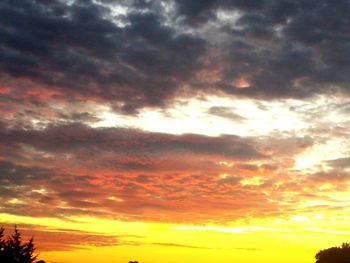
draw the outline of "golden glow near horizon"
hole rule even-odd
[[[169,258],[171,262],[176,262],[181,259],[195,262],[205,260],[209,262],[231,262],[234,258],[249,262],[255,258],[275,256],[275,258],[271,258],[271,262],[281,262],[280,253],[286,253],[294,255],[284,260],[291,263],[297,260],[302,263],[310,262],[316,250],[321,246],[326,247],[343,241],[350,232],[347,227],[347,220],[321,217],[320,215],[308,216],[294,216],[288,219],[255,219],[251,222],[237,221],[230,226],[210,225],[203,226],[197,225],[189,226],[159,223],[133,222],[125,222],[94,218],[74,218],[74,221],[63,221],[55,219],[39,219],[1,214],[1,218],[5,221],[46,226],[48,235],[50,238],[50,229],[60,228],[61,231],[73,229],[102,235],[115,236],[118,240],[117,244],[101,246],[89,244],[82,240],[76,244],[76,248],[68,251],[40,251],[40,256],[46,258],[47,262],[64,262],[71,263],[80,261],[89,262],[115,262],[120,263],[135,259],[148,263],[155,262],[164,262],[165,258]],[[55,234],[51,234],[51,238],[55,240]],[[318,242],[312,242],[316,237]]]
[[[276,205],[286,210],[274,216],[269,215],[265,217],[262,211],[254,215],[254,199],[248,200],[253,210],[243,210],[242,219],[225,220],[221,223],[214,220],[201,225],[201,218],[194,218],[194,224],[182,223],[171,223],[157,222],[154,217],[149,220],[131,220],[103,219],[98,216],[86,217],[74,216],[64,219],[16,216],[9,214],[1,214],[1,222],[36,227],[27,229],[27,233],[38,233],[38,242],[48,243],[46,235],[53,237],[63,235],[72,229],[79,232],[69,249],[47,250],[39,247],[40,255],[49,262],[62,262],[71,263],[80,261],[89,262],[127,262],[134,259],[144,263],[178,262],[180,258],[188,262],[232,262],[233,259],[240,262],[252,262],[259,258],[269,257],[270,262],[280,262],[282,254],[291,254],[296,256],[285,258],[286,262],[312,263],[314,254],[321,248],[345,242],[350,229],[347,225],[349,208],[340,204],[347,200],[348,187],[335,191],[333,184],[321,181],[317,186],[320,192],[309,193],[311,186],[306,183],[300,189],[295,186],[286,186],[295,180],[303,180],[298,175],[291,179],[286,178],[296,173],[303,177],[312,174],[332,172],[331,161],[348,156],[349,142],[342,136],[329,140],[327,131],[322,130],[326,122],[330,126],[346,121],[346,117],[341,114],[328,116],[328,111],[310,127],[308,112],[310,108],[317,110],[325,104],[326,98],[321,97],[308,101],[287,100],[283,101],[266,102],[215,97],[208,97],[176,104],[165,110],[144,110],[138,115],[126,117],[112,112],[107,107],[99,108],[99,121],[89,125],[95,128],[118,127],[137,129],[149,132],[157,132],[176,135],[197,134],[216,138],[228,135],[256,138],[260,135],[261,148],[269,156],[269,163],[265,159],[239,162],[226,160],[216,160],[217,165],[223,169],[217,176],[218,180],[232,184],[233,189],[246,189],[256,194],[261,190],[259,197],[271,205]],[[110,194],[106,196],[108,202],[123,204],[124,200],[122,196]],[[32,194],[47,196],[51,191],[42,186],[32,190]],[[308,137],[313,136],[315,128],[320,130],[314,144],[308,146]],[[8,200],[9,206],[26,202],[19,197]],[[288,137],[292,136],[303,138],[297,145]],[[327,103],[346,103],[329,97]],[[335,204],[342,208],[336,214],[331,209]],[[273,169],[273,163],[279,163],[278,171]],[[311,199],[307,198],[308,193],[317,195]],[[96,239],[90,242],[79,238]],[[222,216],[228,216],[229,207]],[[62,207],[71,208],[66,202]],[[177,221],[175,212],[172,221]],[[208,213],[214,207],[208,206]],[[278,136],[275,141],[268,139]]]

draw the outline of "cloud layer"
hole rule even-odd
[[[130,113],[147,106],[166,107],[175,96],[192,93],[221,93],[267,99],[280,98],[299,98],[337,91],[347,92],[349,63],[348,59],[348,47],[349,1],[330,2],[290,1],[235,1],[213,0],[194,3],[187,1],[57,1],[43,1],[27,0],[22,1],[2,1],[0,8],[1,60],[0,67],[2,82],[9,94],[23,93],[29,89],[33,92],[40,90],[48,96],[62,99],[102,101],[112,105],[116,110]]]
[[[115,218],[127,220],[178,221],[234,220],[248,213],[259,217],[271,215],[283,207],[277,199],[282,198],[286,187],[291,191],[297,191],[299,183],[283,174],[293,166],[292,156],[302,152],[314,145],[310,138],[243,138],[231,135],[212,137],[191,134],[175,135],[146,132],[138,130],[115,128],[93,128],[80,124],[73,124],[61,126],[50,126],[41,130],[29,130],[1,127],[1,197],[6,204],[0,211],[5,213],[36,216],[65,217],[84,215]]]

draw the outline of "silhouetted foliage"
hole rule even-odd
[[[129,263],[138,263],[138,261],[129,261]]]
[[[32,237],[29,241],[23,243],[21,239],[21,235],[16,226],[13,233],[14,234],[9,235],[6,240],[4,237],[4,228],[0,227],[0,262],[13,263],[30,263],[34,262],[37,257],[34,253],[35,249]]]
[[[341,247],[333,247],[319,251],[316,255],[315,257],[316,259],[316,263],[349,263],[350,261],[350,244],[348,243],[343,243]]]

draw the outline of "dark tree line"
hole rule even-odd
[[[37,259],[37,255],[35,255],[35,246],[33,242],[33,237],[26,242],[22,242],[22,237],[16,226],[13,233],[6,238],[5,239],[4,232],[4,228],[0,227],[0,262],[13,263],[33,263]],[[38,261],[42,263],[45,261]]]
[[[327,249],[321,250],[317,253],[315,257],[316,259],[316,263],[349,263],[350,261],[350,244],[348,243],[343,243],[341,247],[332,247]]]

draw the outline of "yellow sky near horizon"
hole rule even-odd
[[[119,221],[93,218],[71,218],[72,221],[44,218],[32,218],[2,214],[0,218],[9,223],[17,222],[20,230],[25,229],[25,235],[33,234],[38,247],[39,257],[49,263],[54,262],[100,262],[104,263],[113,262],[120,263],[135,260],[146,263],[179,262],[252,262],[259,260],[274,262],[313,262],[314,256],[319,250],[343,243],[350,234],[346,219],[338,220],[317,215],[313,218],[295,217],[288,219],[253,219],[250,223],[243,220],[226,225],[207,225],[203,226],[195,225],[189,226],[150,222],[123,222]],[[59,251],[46,251],[44,247],[49,240],[57,245],[72,242],[73,247]],[[115,244],[110,240],[111,244],[100,242],[98,238],[90,243],[84,233],[94,234],[116,238]],[[69,236],[75,235],[74,231],[81,231],[79,239],[71,240]],[[56,236],[59,232],[67,234],[66,239],[61,235]],[[36,227],[30,229],[31,225]]]

